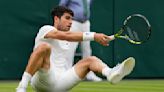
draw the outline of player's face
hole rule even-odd
[[[61,16],[60,20],[59,18],[57,29],[63,31],[69,31],[72,24],[72,16],[68,13],[64,13],[63,16]]]

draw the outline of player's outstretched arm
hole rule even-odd
[[[74,41],[82,41],[83,39],[83,33],[81,32],[73,32],[67,31],[69,32],[57,31],[51,31],[45,35],[45,38],[60,39],[61,40]]]
[[[57,31],[51,31],[45,35],[45,38],[48,38],[57,39],[71,41],[93,41],[93,40],[103,45],[104,46],[108,46],[108,45],[110,38],[106,35],[102,33],[88,32],[75,32],[67,31],[69,32]]]

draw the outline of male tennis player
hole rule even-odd
[[[134,66],[135,62],[134,58],[129,58],[119,65],[113,68],[110,68],[105,64],[98,58],[94,56],[90,56],[85,58],[81,60],[76,64],[72,67],[69,68],[65,66],[70,62],[67,62],[67,56],[66,56],[69,51],[70,47],[69,45],[69,41],[90,41],[94,40],[104,46],[108,46],[108,41],[111,39],[106,35],[101,33],[83,32],[85,33],[79,32],[72,32],[68,30],[70,29],[72,22],[73,12],[69,9],[61,6],[57,6],[52,12],[52,16],[54,20],[54,26],[46,25],[40,28],[39,32],[35,40],[35,44],[34,49],[29,59],[28,64],[16,91],[19,92],[25,92],[28,85],[29,80],[30,81],[32,86],[36,92],[66,92],[68,91],[83,79],[89,71],[99,72],[106,76],[109,82],[113,83],[117,83],[125,76],[131,72]]]

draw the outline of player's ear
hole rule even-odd
[[[54,20],[56,21],[57,20],[57,16],[54,16]]]
[[[54,17],[54,21],[58,21],[59,19],[59,17],[55,16]]]

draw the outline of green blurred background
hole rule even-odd
[[[164,63],[163,59],[164,53],[163,55],[164,49],[164,43],[162,33],[164,33],[163,29],[164,23],[164,1],[162,0],[94,0],[91,8],[92,12],[91,17],[91,30],[97,32],[101,32],[110,35],[117,32],[122,25],[125,18],[131,14],[138,13],[142,14],[147,17],[150,22],[152,26],[152,32],[151,39],[147,43],[140,45],[134,45],[127,42],[123,40],[116,40],[110,43],[110,47],[104,47],[94,42],[91,43],[93,51],[93,55],[95,55],[103,60],[107,64],[112,67],[127,57],[132,56],[136,59],[136,66],[132,74],[129,75],[128,78],[164,78],[164,73],[163,69]],[[51,24],[52,22],[50,15],[50,11],[54,6],[58,5],[59,0],[0,0],[0,60],[0,79],[3,80],[16,79],[20,79],[23,72],[27,63],[34,44],[34,39],[40,27],[46,24]]]

